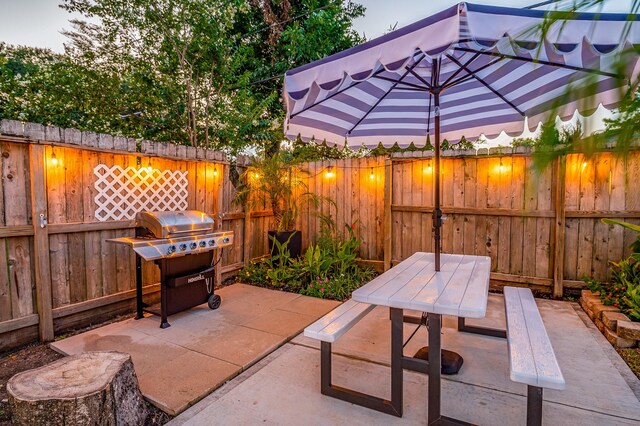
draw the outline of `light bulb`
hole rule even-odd
[[[375,178],[374,172],[373,168],[371,168],[370,177],[371,180],[374,180]]]
[[[334,166],[328,166],[325,176],[328,178],[332,178],[334,176],[333,167]]]
[[[218,174],[217,166],[216,168],[215,166],[213,173],[214,176],[217,176]]]

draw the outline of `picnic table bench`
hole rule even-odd
[[[309,326],[304,331],[304,336],[320,340],[321,344],[321,394],[354,403],[389,414],[401,416],[401,398],[399,402],[396,397],[398,392],[392,393],[392,399],[388,400],[369,395],[350,389],[332,384],[332,344],[340,337],[350,329],[367,314],[374,309],[376,305],[358,302],[350,299],[327,314]]]
[[[560,390],[565,389],[565,381],[561,372],[543,322],[530,289],[526,288],[505,287],[504,292],[507,333],[510,367],[510,377],[512,381],[527,384],[527,426],[542,425],[542,412],[543,388],[548,388]]]

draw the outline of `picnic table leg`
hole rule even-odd
[[[428,373],[429,377],[428,382],[428,425],[469,425],[469,423],[456,419],[441,415],[441,337],[442,315],[438,314],[429,313],[428,317],[429,335],[428,340],[429,344],[428,363]]]
[[[403,313],[402,309],[391,309],[392,328],[391,333],[391,398],[388,400],[332,384],[332,343],[321,340],[321,393],[325,395],[398,417],[402,417],[403,389],[403,370],[402,366],[403,348],[403,324],[402,319]]]
[[[390,311],[392,323],[391,338],[391,403],[397,411],[399,416],[402,416],[403,402],[403,364],[402,360],[403,356],[403,309],[391,308]]]
[[[506,339],[506,330],[496,329],[485,327],[466,325],[464,317],[458,317],[458,331],[494,337],[502,338]]]
[[[543,388],[529,385],[527,388],[527,426],[540,426],[542,423],[542,414],[543,392]]]
[[[135,319],[140,319],[144,318],[143,308],[142,271],[142,264],[140,256],[136,255],[136,311],[136,315]]]
[[[429,346],[428,363],[429,361],[428,370],[429,379],[428,382],[428,425],[436,424],[440,420],[441,414],[441,314],[428,314],[428,323],[429,331],[428,336]]]

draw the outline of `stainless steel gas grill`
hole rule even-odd
[[[199,211],[192,210],[180,212],[141,212],[136,215],[136,228],[135,237],[127,237],[106,240],[110,242],[130,246],[136,254],[136,291],[137,319],[142,318],[145,311],[161,316],[161,328],[166,328],[170,326],[167,320],[167,316],[207,302],[211,309],[216,309],[220,306],[221,298],[215,294],[213,285],[215,273],[214,249],[221,249],[232,244],[234,235],[232,231],[222,231],[214,232],[214,221],[206,214]],[[159,266],[161,275],[161,301],[159,307],[145,305],[142,298],[142,259],[155,262]]]

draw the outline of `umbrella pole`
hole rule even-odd
[[[435,157],[434,172],[435,176],[434,183],[434,202],[433,219],[435,250],[435,271],[440,271],[440,262],[441,238],[440,233],[442,222],[442,212],[440,208],[440,119],[439,96],[440,92],[437,89],[433,91],[434,107],[434,143]]]

